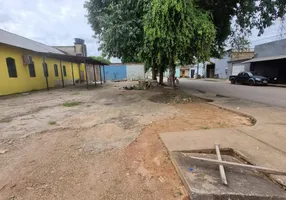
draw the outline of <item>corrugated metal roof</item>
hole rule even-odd
[[[275,60],[286,59],[286,55],[280,55],[278,56],[264,57],[258,58],[254,58],[250,60],[243,62],[244,63],[248,63],[259,62],[266,61]]]
[[[80,63],[92,64],[99,65],[107,65],[109,64],[105,63],[95,60],[89,57],[70,55],[68,55],[57,49],[47,45],[43,44],[15,34],[0,29],[0,43],[6,44],[8,45],[17,47],[33,51],[41,55],[44,55],[53,58],[65,61]]]
[[[230,63],[238,62],[241,61],[239,62],[246,61],[248,61],[253,58],[236,58],[238,59],[234,59],[227,62]],[[243,63],[244,63],[245,62],[243,62]]]
[[[37,52],[46,53],[64,54],[64,53],[55,48],[32,40],[4,30],[0,29],[0,43],[1,43],[17,47],[26,49]]]

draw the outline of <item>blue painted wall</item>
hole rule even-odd
[[[179,78],[180,76],[180,67],[176,67],[175,76],[175,77]],[[169,69],[167,69],[165,73],[165,77],[169,77]]]
[[[103,71],[103,68],[102,67],[101,72],[103,77],[105,76],[105,80],[109,80],[113,81],[120,80],[126,80],[127,78],[127,72],[126,65],[108,65],[110,66],[105,66]],[[104,73],[105,71],[105,74]]]

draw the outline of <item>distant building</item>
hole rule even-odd
[[[189,74],[190,78],[194,78],[198,77],[195,75],[200,75],[198,76],[203,77],[205,73],[204,70],[205,72],[205,65],[202,63],[198,63],[200,64],[194,64],[190,65],[190,67]]]
[[[233,75],[237,75],[241,72],[244,71],[250,71],[250,65],[249,63],[245,63],[245,61],[247,61],[253,58],[254,56],[254,51],[246,51],[244,52],[232,52],[231,57],[231,58],[228,62],[228,76]]]
[[[75,38],[75,41],[73,46],[52,46],[55,48],[63,52],[64,53],[69,55],[80,56],[86,57],[87,55],[87,48],[83,39],[79,38]],[[103,72],[103,67],[97,66],[94,67],[94,70],[92,65],[88,65],[87,72],[87,76],[89,81],[93,82],[97,82],[102,81],[99,79],[98,81],[96,77],[100,77],[100,74],[102,70]],[[83,77],[83,74],[81,74],[81,77]],[[95,73],[95,77],[94,75]]]
[[[84,40],[79,38],[75,38],[75,41],[73,46],[52,46],[55,48],[63,52],[64,53],[69,55],[82,56],[86,57],[87,55],[87,48],[85,44],[85,42]]]
[[[202,77],[205,78],[214,78],[227,79],[229,76],[237,73],[237,71],[244,70],[245,65],[240,63],[242,63],[242,62],[250,59],[254,56],[254,52],[252,51],[246,51],[238,53],[231,50],[227,50],[221,57],[222,58],[211,58],[209,62],[201,63],[192,65],[191,69],[190,70],[190,78],[194,78],[197,73]]]
[[[175,77],[178,77],[179,79],[180,75],[180,70],[181,66],[176,66],[175,69]],[[164,74],[164,77],[169,77],[170,76],[169,69],[168,67]]]
[[[209,63],[206,67],[206,78],[219,78],[224,79],[228,78],[228,61],[231,60],[231,50],[227,50],[221,57],[222,58],[211,58],[210,61],[210,65]]]
[[[282,39],[284,40],[280,40],[263,44],[255,46],[255,54],[254,58],[243,63],[250,65],[250,71],[257,75],[259,75],[267,77],[271,79],[276,78],[278,78],[276,82],[282,84],[286,84],[286,39]]]
[[[90,58],[84,57],[86,54],[86,48],[84,44],[75,44],[75,50],[76,54],[82,50],[81,56],[75,56],[75,54],[67,55],[64,51],[32,40],[0,29],[0,86],[0,96],[5,95],[43,89],[47,88],[48,89],[53,87],[74,84],[80,80],[86,81],[86,73],[84,63],[101,65],[102,63],[94,60]]]
[[[186,66],[181,66],[180,69],[180,78],[190,78],[190,71],[191,65],[184,65]]]

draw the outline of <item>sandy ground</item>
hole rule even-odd
[[[206,129],[218,127],[229,127],[250,125],[249,119],[204,103],[198,99],[186,96],[178,91],[157,89],[149,91],[125,91],[120,88],[128,83],[113,83],[89,91],[79,87],[53,90],[49,92],[37,92],[0,98],[0,199],[10,200],[47,199],[67,199],[71,200],[96,199],[151,199],[183,199],[183,192],[182,185],[169,158],[168,153],[157,133],[163,132],[187,130]],[[63,103],[75,103],[80,104],[72,107],[65,107]]]

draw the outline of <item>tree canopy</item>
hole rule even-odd
[[[110,60],[105,58],[102,56],[90,56],[90,58],[91,58],[98,61],[108,64],[111,64],[111,61]]]
[[[202,9],[211,12],[213,18],[213,22],[216,28],[216,38],[215,42],[213,46],[213,56],[218,56],[219,53],[221,53],[225,45],[225,42],[228,36],[236,36],[241,34],[235,34],[232,32],[237,31],[250,33],[253,28],[259,29],[258,37],[264,33],[264,29],[270,26],[273,21],[284,16],[286,7],[286,0],[214,0],[210,1],[206,0],[196,0],[196,4]],[[240,30],[231,28],[234,19],[235,26],[240,27]]]
[[[104,56],[111,57],[118,57],[124,62],[141,61],[149,63],[150,66],[158,69],[167,63],[172,66],[176,59],[183,63],[194,62],[194,58],[199,62],[207,61],[210,56],[219,57],[223,51],[228,37],[239,37],[231,41],[238,43],[239,46],[246,44],[242,33],[250,33],[253,28],[259,29],[259,35],[263,34],[265,28],[271,25],[274,20],[285,15],[286,0],[176,0],[87,0],[84,5],[88,12],[87,18],[89,23],[94,31],[95,35],[101,42],[101,49]],[[233,21],[236,25],[236,29],[232,29]]]
[[[209,13],[196,9],[191,0],[179,0],[175,1],[171,0],[152,0],[152,1],[144,18],[144,25],[145,41],[144,52],[150,52],[149,56],[157,58],[160,62],[161,56],[166,58],[174,64],[177,59],[185,63],[193,62],[194,56],[202,60],[207,59],[210,55],[210,48],[209,48],[214,41],[215,33],[215,29],[210,18]]]
[[[138,49],[143,45],[143,26],[142,22],[144,15],[144,5],[148,5],[152,1],[148,0],[88,0],[85,3],[85,7],[88,12],[87,18],[96,35],[102,42],[102,50],[105,54],[125,59],[129,61],[133,59],[138,60]],[[263,33],[265,28],[271,25],[274,20],[285,15],[286,0],[211,0],[194,0],[195,6],[210,13],[212,17],[212,21],[216,28],[216,39],[212,45],[212,55],[217,56],[221,53],[225,45],[226,39],[232,34],[231,25],[233,18],[240,27],[240,31],[249,31],[253,28],[257,28],[260,36]]]
[[[100,49],[103,53],[103,55],[110,57],[117,57],[123,60],[121,62],[135,62],[139,61],[138,53],[140,52],[142,46],[143,36],[143,26],[142,22],[143,18],[143,7],[144,1],[124,0],[116,1],[118,0],[90,0],[85,3],[85,7],[87,8],[88,12],[88,20],[92,27],[95,33],[95,36],[101,41],[101,45]]]

